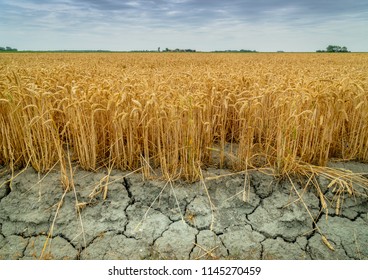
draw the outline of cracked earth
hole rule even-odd
[[[326,187],[330,182],[322,178],[317,178],[322,187],[328,206],[328,211],[323,209],[315,187],[295,181],[294,186],[287,180],[278,180],[272,176],[251,170],[246,174],[232,174],[225,170],[209,169],[204,172],[205,180],[193,184],[152,180],[144,180],[140,174],[132,174],[120,171],[113,171],[108,178],[105,173],[94,173],[76,169],[74,176],[75,191],[64,192],[61,186],[59,174],[55,172],[43,177],[35,172],[31,167],[9,182],[10,175],[4,175],[0,182],[0,259],[195,259],[288,259],[293,260],[316,259],[368,259],[368,202],[366,189],[360,190],[366,197],[344,195],[340,213],[335,213],[333,189]],[[368,165],[353,163],[337,166],[368,174]]]

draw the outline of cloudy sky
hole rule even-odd
[[[203,51],[237,49],[248,49],[260,51],[314,51],[318,49],[324,49],[330,44],[345,46],[352,51],[368,51],[368,0],[161,0],[143,0],[139,1],[101,0],[0,0],[0,46],[8,46],[24,50],[61,50],[82,49],[131,50],[154,50],[168,48],[189,48]]]

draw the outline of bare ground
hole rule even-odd
[[[230,259],[288,259],[292,260],[315,259],[368,259],[368,198],[363,196],[344,195],[340,202],[340,211],[336,214],[336,196],[328,186],[330,182],[322,178],[316,178],[324,192],[329,211],[324,210],[317,192],[312,185],[304,186],[305,181],[283,180],[254,170],[247,173],[232,174],[227,170],[209,169],[204,172],[205,180],[192,184],[181,182],[167,182],[156,180],[144,180],[140,174],[113,171],[107,179],[106,172],[95,173],[76,169],[74,176],[75,191],[63,192],[58,172],[51,172],[46,176],[39,175],[30,167],[9,182],[10,175],[4,175],[0,181],[0,259]],[[334,167],[349,169],[361,173],[368,174],[368,165],[357,163],[334,163]],[[360,190],[366,196],[366,190]]]

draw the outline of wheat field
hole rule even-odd
[[[22,166],[30,165],[38,171],[44,173],[58,165],[65,170],[69,160],[87,170],[95,170],[102,166],[127,170],[142,170],[145,176],[151,176],[158,169],[163,179],[195,181],[201,178],[201,169],[211,166],[224,167],[237,171],[253,168],[271,168],[281,175],[300,171],[303,166],[315,166],[324,167],[330,159],[368,161],[368,54],[262,54],[153,53],[19,53],[0,55],[0,163],[13,170]]]

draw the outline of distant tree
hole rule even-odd
[[[162,51],[165,52],[196,52],[196,50],[192,49],[180,49],[178,48],[174,49],[170,49],[166,48]]]
[[[257,52],[254,50],[242,49],[238,52]]]
[[[344,47],[333,45],[329,45],[326,49],[327,52],[348,52],[347,47],[344,46]]]
[[[7,51],[8,52],[13,51],[13,52],[18,50],[16,48],[12,48],[8,46],[7,47],[3,48],[5,47],[0,47],[0,51]]]

